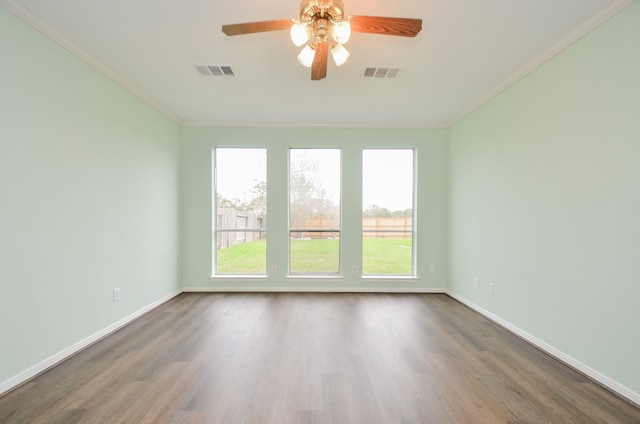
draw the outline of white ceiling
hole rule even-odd
[[[423,20],[423,29],[416,39],[355,33],[346,46],[351,53],[349,61],[338,69],[330,59],[327,79],[311,82],[309,69],[301,66],[296,59],[299,49],[292,44],[286,31],[227,37],[220,31],[223,24],[298,17],[299,0],[107,0],[0,0],[2,5],[182,125],[203,126],[447,127],[633,1],[630,0],[345,0],[345,14],[419,18]],[[364,66],[404,66],[398,79],[362,79]],[[232,65],[235,77],[204,77],[195,69],[196,64]]]

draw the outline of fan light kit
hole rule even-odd
[[[365,16],[345,17],[342,0],[302,0],[299,19],[286,19],[226,25],[222,26],[222,32],[229,36],[280,30],[289,30],[293,44],[299,47],[304,46],[299,54],[298,59],[302,65],[311,68],[311,80],[319,80],[326,77],[328,55],[330,51],[336,65],[340,66],[348,60],[350,53],[344,46],[349,40],[352,32],[411,37],[415,37],[420,31],[422,27],[422,20],[418,19]]]

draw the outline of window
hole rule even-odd
[[[266,148],[214,148],[214,189],[213,222],[215,246],[213,250],[214,274],[266,274],[266,218],[267,214],[266,159]]]
[[[414,151],[410,149],[364,149],[363,154],[363,218],[363,259],[362,269],[364,275],[414,275],[414,229],[413,225],[414,207]]]
[[[341,153],[339,149],[313,149],[291,148],[289,159],[289,274],[336,274],[340,272],[341,194]]]

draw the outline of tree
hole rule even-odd
[[[251,195],[247,207],[254,211],[256,213],[263,215],[266,213],[267,207],[267,185],[266,181],[260,180],[261,181],[256,180],[255,184],[251,189]]]
[[[232,199],[230,199],[217,195],[217,206],[220,208],[231,208],[238,211],[251,212],[261,215],[265,214],[267,205],[266,203],[267,189],[266,181],[256,180],[249,193],[243,193],[242,198],[236,196]]]
[[[374,218],[376,217],[380,218],[395,217],[412,217],[413,213],[411,207],[404,210],[399,210],[391,211],[387,208],[382,207],[377,205],[369,205],[363,212],[364,217]]]
[[[313,218],[324,218],[331,219],[339,216],[339,206],[333,203],[326,193],[326,190],[318,180],[318,169],[317,164],[306,160],[299,160],[295,162],[292,162],[290,172],[290,203],[291,225],[294,227],[304,228],[309,226],[309,221]]]
[[[363,216],[368,217],[391,217],[392,215],[391,211],[390,211],[386,208],[381,207],[377,205],[369,205],[363,212]]]

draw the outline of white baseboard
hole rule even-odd
[[[328,287],[324,286],[304,287],[265,287],[263,286],[249,287],[226,286],[228,287],[185,287],[181,290],[186,293],[192,292],[195,293],[201,292],[222,293],[244,293],[248,292],[265,293],[273,292],[274,293],[315,293],[313,292],[322,293],[420,293],[447,294],[447,290],[443,288],[400,288],[386,287],[382,288],[378,287],[338,287],[334,286]]]
[[[0,383],[0,396],[26,382],[84,349],[116,331],[176,296],[182,293],[182,291],[176,291],[148,305],[90,336],[82,340],[13,377]]]
[[[613,380],[605,375],[590,367],[530,334],[515,326],[463,297],[456,294],[450,291],[446,291],[448,295],[502,327],[548,354],[557,359],[593,380],[608,389],[636,405],[640,406],[640,394]]]

